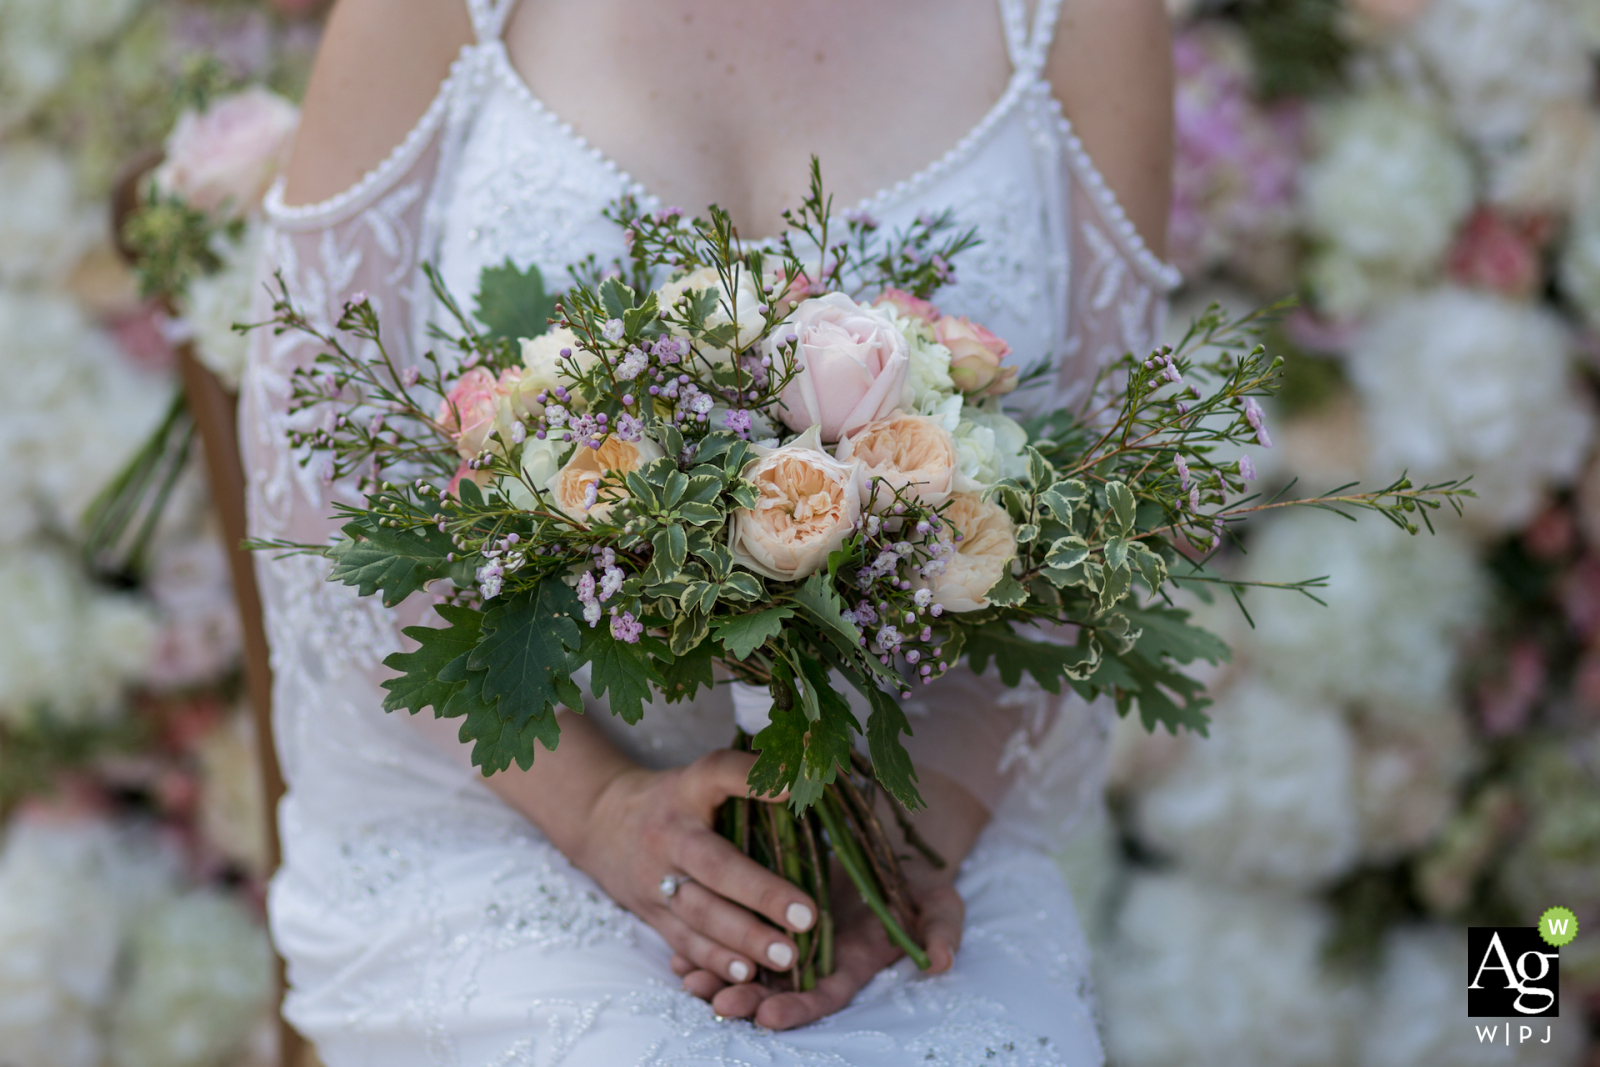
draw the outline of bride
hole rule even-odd
[[[933,968],[922,974],[889,945],[871,914],[841,913],[836,973],[809,993],[773,992],[751,981],[757,964],[785,967],[817,912],[805,894],[736,853],[708,827],[718,802],[742,791],[751,756],[722,749],[734,732],[727,686],[687,704],[650,706],[641,724],[626,728],[599,703],[562,712],[562,743],[528,770],[478,776],[449,721],[382,712],[383,657],[406,646],[399,629],[430,617],[425,596],[389,610],[328,582],[317,558],[259,560],[273,656],[275,730],[289,789],[279,812],[285,860],[270,890],[271,929],[290,970],[286,1014],[331,1067],[424,1065],[1099,1064],[1085,944],[1052,851],[1101,788],[1105,716],[1073,698],[954,673],[909,707],[925,810],[917,827],[951,863],[909,865]],[[940,296],[945,312],[972,315],[1008,339],[1022,368],[1049,363],[1040,387],[1012,395],[1024,413],[1079,398],[1103,361],[1153,343],[1176,274],[1160,261],[1169,182],[1171,84],[1161,0],[969,0],[800,0],[780,5],[674,0],[342,0],[331,17],[286,179],[269,196],[264,272],[280,272],[299,305],[325,329],[358,291],[378,309],[392,353],[416,362],[440,316],[419,268],[432,262],[466,308],[484,266],[535,264],[555,287],[589,255],[604,263],[623,253],[622,235],[601,210],[624,193],[650,207],[722,205],[748,240],[777,232],[781,209],[798,202],[813,153],[836,200],[892,226],[947,207],[984,237]],[[241,407],[253,536],[326,540],[335,503],[354,493],[287,446],[289,373],[317,354],[300,337],[256,332]]]

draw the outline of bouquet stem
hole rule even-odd
[[[854,780],[862,770],[854,764],[850,770],[841,769],[834,783],[827,786],[818,802],[797,815],[786,805],[732,797],[723,805],[718,830],[743,852],[809,894],[818,907],[818,920],[811,930],[794,935],[798,951],[796,961],[787,972],[760,971],[765,982],[786,981],[791,989],[807,991],[834,971],[836,922],[830,884],[832,861],[835,857],[866,905],[883,925],[888,938],[924,970],[931,962],[914,935],[920,920],[896,852],[872,808],[873,779]],[[944,862],[912,832],[901,812],[895,812],[909,843],[941,867]],[[741,731],[733,747],[749,751],[751,736]]]

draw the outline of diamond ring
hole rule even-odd
[[[667,874],[660,880],[659,887],[663,898],[670,900],[676,893],[682,885],[694,880],[687,875],[673,874]]]

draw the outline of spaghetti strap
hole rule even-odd
[[[1059,12],[1060,0],[1038,0],[1030,28],[1026,0],[999,0],[1001,14],[1008,52],[1015,70],[1027,70],[1037,73],[1043,70],[1049,53]]]
[[[517,0],[465,0],[479,42],[484,43],[499,40],[511,12],[515,7]]]

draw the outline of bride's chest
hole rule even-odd
[[[543,106],[505,63],[490,61],[482,72],[482,82],[460,140],[444,161],[448,174],[439,192],[435,258],[448,289],[470,311],[481,270],[510,261],[521,269],[536,265],[552,291],[571,286],[570,269],[591,260],[603,268],[626,252],[621,231],[604,213],[622,197],[633,196],[645,211],[662,206],[655,196]],[[977,227],[982,243],[957,261],[955,282],[940,292],[939,304],[949,312],[968,315],[1009,340],[1021,366],[1027,366],[1058,353],[1066,330],[1065,194],[1037,164],[1030,126],[1018,109],[997,107],[987,120],[932,165],[850,208],[874,216],[887,230],[906,225],[923,212],[951,211],[959,227]]]

